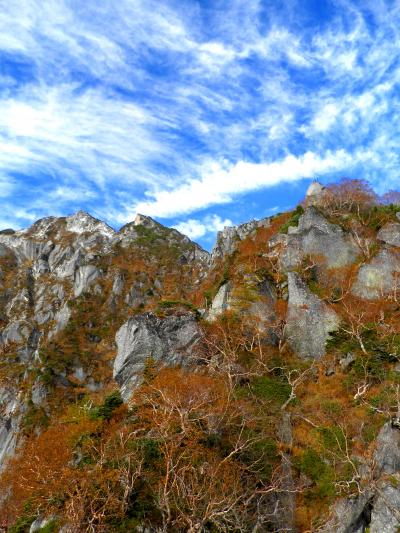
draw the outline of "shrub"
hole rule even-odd
[[[119,389],[106,396],[104,403],[100,406],[96,407],[91,411],[90,415],[93,420],[97,420],[100,419],[106,421],[110,420],[113,415],[114,411],[123,404],[123,402]]]
[[[283,404],[289,397],[291,391],[291,387],[287,382],[283,381],[281,377],[262,376],[254,380],[251,385],[251,392],[257,397],[266,400],[276,402],[279,404]]]
[[[315,450],[310,449],[305,451],[299,459],[295,463],[300,472],[312,480],[315,486],[308,492],[308,496],[311,500],[313,497],[326,498],[331,498],[335,496],[334,477],[334,473],[332,467],[327,463],[323,459]]]

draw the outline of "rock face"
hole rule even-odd
[[[120,387],[121,393],[125,400],[129,399],[133,391],[142,382],[142,373],[145,367],[146,360],[150,358],[164,366],[186,365],[193,361],[194,350],[201,337],[201,332],[193,314],[177,316],[171,316],[161,319],[151,313],[144,313],[128,320],[118,331],[116,335],[116,341],[118,350],[114,364],[113,375]]]
[[[386,243],[390,245],[400,247],[400,223],[388,223],[380,229],[377,235],[377,239]]]
[[[299,265],[304,257],[311,254],[325,258],[327,266],[333,268],[345,266],[354,262],[358,254],[358,250],[357,246],[349,235],[344,232],[340,226],[330,223],[326,219],[314,206],[309,206],[299,220],[298,228],[290,228],[290,232],[286,237],[286,245],[281,259],[283,267],[287,270],[293,269]]]
[[[12,456],[15,450],[24,409],[24,404],[22,403],[18,393],[15,389],[4,387],[0,387],[0,407],[1,411],[0,422],[0,472],[3,467],[5,462],[8,457]]]
[[[102,273],[93,265],[86,265],[81,267],[76,271],[74,283],[74,296],[77,297],[81,295]]]
[[[371,533],[398,533],[400,525],[400,431],[388,422],[381,429],[377,438],[375,453],[373,459],[373,469],[368,471],[370,478],[363,480],[364,492],[356,497],[343,499],[336,504],[333,510],[331,518],[322,531],[324,533],[330,533],[334,531],[338,533],[362,533],[368,530]]]
[[[285,333],[289,343],[294,351],[301,357],[307,359],[320,359],[325,353],[325,346],[331,332],[337,330],[339,326],[339,319],[335,312],[331,309],[314,294],[309,290],[298,274],[291,271],[288,275],[289,296],[288,305],[287,320]]]
[[[308,188],[306,192],[306,200],[313,198],[317,198],[322,196],[324,194],[325,188],[324,186],[317,181],[313,181]]]
[[[384,248],[372,259],[370,263],[362,265],[359,270],[357,277],[352,289],[353,294],[363,299],[372,300],[378,299],[389,295],[398,290],[400,271],[400,251],[394,249]]]
[[[228,281],[221,286],[213,300],[211,307],[204,317],[211,322],[226,311],[231,309],[236,311],[242,315],[245,319],[253,322],[261,333],[268,333],[270,337],[270,342],[274,340],[273,335],[268,326],[275,320],[275,311],[274,307],[276,300],[276,291],[273,285],[266,279],[260,282],[252,276],[243,277],[243,284],[247,291],[246,298],[241,298],[240,294],[240,290],[236,290],[232,282]]]
[[[212,302],[211,307],[207,314],[207,319],[212,321],[216,319],[220,315],[224,312],[229,309],[231,304],[230,299],[232,289],[232,285],[230,282],[226,282],[220,287],[217,293]]]
[[[333,509],[331,518],[325,526],[321,529],[321,533],[365,533],[367,527],[371,519],[371,510],[373,499],[373,491],[366,490],[364,493],[357,497],[344,499],[338,502]]]
[[[271,218],[268,217],[260,220],[254,220],[247,223],[236,226],[226,227],[222,231],[218,232],[216,243],[211,254],[211,260],[214,261],[234,252],[238,242],[244,239],[259,227],[268,227],[271,222]]]

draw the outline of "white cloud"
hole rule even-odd
[[[326,131],[332,127],[335,123],[338,116],[340,112],[340,107],[335,103],[327,103],[322,109],[317,112],[312,121],[312,126],[314,130],[318,132],[322,132]]]
[[[192,239],[196,239],[200,238],[204,236],[208,233],[214,233],[222,230],[227,226],[232,226],[233,224],[230,219],[223,219],[219,216],[215,214],[209,215],[200,220],[198,219],[190,219],[181,222],[174,226],[177,230],[186,235]]]
[[[191,180],[172,190],[163,190],[147,193],[151,200],[137,203],[129,212],[130,217],[137,212],[152,216],[165,217],[171,217],[179,214],[192,212],[198,209],[231,201],[235,195],[241,194],[265,187],[270,187],[283,182],[291,182],[301,179],[338,171],[356,164],[361,159],[365,159],[365,154],[352,155],[343,150],[339,150],[335,152],[327,152],[321,156],[312,152],[308,152],[298,157],[290,155],[279,161],[261,164],[257,164],[241,161],[233,165],[227,163],[221,164],[214,163],[207,168],[201,178]]]

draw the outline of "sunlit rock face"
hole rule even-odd
[[[393,246],[400,247],[400,223],[394,223],[388,223],[380,229],[377,235],[377,239],[386,243]]]
[[[290,228],[290,232],[283,240],[284,246],[281,260],[285,269],[289,270],[297,267],[305,256],[309,255],[313,255],[324,258],[327,267],[334,268],[342,267],[353,263],[358,255],[359,250],[350,235],[345,232],[340,226],[330,223],[315,207],[311,206],[306,209],[304,213],[300,218],[297,228]]]
[[[374,456],[371,464],[372,468],[367,468],[360,480],[363,490],[357,497],[345,498],[336,503],[332,510],[331,517],[321,532],[326,533],[336,532],[341,533],[356,533],[368,531],[372,533],[398,533],[400,525],[400,519],[398,511],[400,507],[400,430],[387,421],[382,427],[377,437]]]
[[[360,268],[355,282],[352,289],[353,294],[361,298],[368,300],[375,300],[386,297],[393,294],[394,295],[398,292],[400,281],[400,250],[388,248],[383,248],[369,263],[363,264]]]
[[[305,205],[308,206],[312,205],[316,205],[316,206],[322,202],[326,196],[326,187],[321,184],[317,181],[313,181],[308,188],[306,194],[305,201]]]
[[[330,334],[338,329],[340,321],[335,312],[331,309],[314,294],[309,290],[298,274],[294,272],[288,273],[289,291],[288,309],[286,323],[286,337],[293,350],[301,357],[307,359],[320,359],[325,353],[326,342],[329,338]]]

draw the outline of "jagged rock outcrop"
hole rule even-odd
[[[300,265],[303,258],[308,255],[312,255],[319,256],[325,259],[327,267],[334,268],[346,266],[354,262],[359,252],[357,245],[354,243],[350,235],[345,232],[340,226],[331,223],[313,206],[309,206],[299,220],[298,227],[290,227],[288,235],[282,236],[279,242],[283,243],[283,252],[281,258],[281,263],[286,270],[290,270]]]
[[[321,532],[328,533],[334,531],[338,533],[362,533],[368,530],[371,533],[398,533],[400,525],[400,430],[392,426],[388,421],[381,429],[376,441],[376,448],[373,458],[372,467],[366,470],[368,477],[362,480],[363,491],[360,495],[340,500],[333,508],[331,518]]]
[[[306,192],[306,196],[305,201],[306,205],[318,205],[323,200],[326,195],[326,187],[321,184],[316,180],[311,183]]]
[[[16,389],[8,387],[2,386],[0,388],[0,472],[3,467],[6,460],[14,454],[19,435],[22,418],[24,413],[25,407],[21,399],[21,395]]]
[[[386,243],[390,245],[400,247],[400,223],[388,223],[380,229],[377,235],[377,239]]]
[[[233,310],[241,314],[245,319],[253,322],[258,328],[260,332],[269,332],[271,341],[273,336],[269,327],[274,320],[275,314],[276,290],[272,283],[267,279],[260,281],[252,275],[243,276],[242,287],[236,287],[230,280],[221,285],[212,302],[210,309],[206,312],[205,317],[207,320],[212,321],[228,310]],[[243,288],[244,288],[245,295],[241,294]]]
[[[320,359],[325,353],[325,346],[331,332],[336,331],[339,326],[339,319],[335,312],[310,291],[300,277],[296,272],[289,272],[288,277],[288,281],[289,295],[285,334],[291,347],[300,357],[308,359]]]
[[[400,271],[400,250],[384,248],[367,264],[363,264],[360,268],[355,282],[352,288],[352,292],[360,298],[368,300],[375,300],[390,295],[394,295],[398,291]]]
[[[207,313],[206,318],[211,321],[216,319],[217,317],[230,308],[232,302],[231,301],[232,284],[229,282],[225,282],[227,283],[222,284],[217,293],[213,299],[210,309]]]
[[[89,288],[90,285],[94,283],[101,275],[101,271],[97,267],[93,265],[86,265],[81,267],[77,270],[75,274],[74,285],[74,296],[78,297]]]
[[[151,359],[163,366],[172,366],[181,365],[186,366],[192,363],[196,346],[201,338],[201,331],[193,314],[188,314],[177,316],[168,316],[162,320],[152,313],[144,313],[128,320],[118,331],[116,335],[117,353],[114,363],[113,375],[120,387],[121,393],[124,399],[128,400],[133,391],[142,381],[142,374],[147,360]]]
[[[365,490],[362,494],[356,497],[340,500],[334,507],[331,518],[324,527],[320,529],[320,533],[365,533],[366,529],[371,520],[371,510],[373,499],[373,490]]]
[[[254,220],[237,226],[225,227],[222,231],[218,231],[216,243],[212,251],[211,256],[212,262],[234,252],[238,242],[239,242],[247,237],[259,227],[269,227],[272,218],[268,217],[260,220]]]

